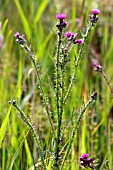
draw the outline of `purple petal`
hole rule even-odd
[[[65,33],[64,36],[69,38],[70,37],[74,34],[73,33],[69,31]]]
[[[80,158],[83,159],[87,159],[89,155],[90,154],[84,153],[83,156],[82,154]]]
[[[78,39],[76,42],[76,43],[81,44],[83,44],[83,39]]]
[[[66,18],[66,14],[60,13],[56,15],[56,18],[60,20],[62,20]]]
[[[100,14],[100,10],[96,9],[92,9],[91,12],[92,14],[96,15]]]
[[[21,37],[20,36],[19,32],[17,32],[13,35],[17,38]]]

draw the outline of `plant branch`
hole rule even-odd
[[[86,110],[89,105],[95,100],[96,100],[96,98],[94,94],[90,97],[90,98],[88,102],[88,104],[87,102],[85,106],[80,112],[80,114],[74,127],[73,128],[72,135],[70,140],[65,154],[64,157],[60,170],[63,170],[64,164],[69,153],[71,149],[72,145],[75,135],[77,132],[78,126],[79,128],[80,121],[81,121]]]
[[[24,122],[30,129],[36,141],[39,151],[39,152],[41,159],[43,169],[46,170],[46,165],[45,165],[43,152],[41,146],[41,144],[39,138],[38,138],[35,130],[33,126],[30,122],[26,116],[22,110],[21,112],[21,110],[17,105],[16,100],[14,100],[10,102],[12,103],[12,104],[20,114],[21,117]]]
[[[55,134],[53,122],[50,115],[47,103],[46,104],[46,100],[44,92],[42,85],[41,79],[39,73],[36,62],[34,56],[34,55],[31,51],[27,45],[25,47],[26,50],[29,54],[31,60],[34,66],[36,73],[38,79],[41,92],[43,100],[46,110],[49,120],[51,126],[52,132],[54,136],[55,139]]]

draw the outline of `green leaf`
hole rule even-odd
[[[25,138],[25,143],[24,141],[25,147],[27,158],[27,163],[30,167],[32,164],[32,158],[29,146],[27,140]]]
[[[8,25],[8,19],[6,19],[2,27],[2,31],[3,35],[6,29],[7,23]]]
[[[52,157],[50,157],[49,163],[47,169],[47,170],[51,170],[52,166]]]
[[[14,0],[16,6],[18,10],[22,23],[26,34],[29,39],[31,38],[31,31],[29,23],[26,17],[25,16],[25,15],[20,4],[18,0]]]
[[[26,134],[25,135],[25,136],[21,142],[19,146],[13,156],[8,166],[7,170],[11,170],[11,169],[13,165],[15,160],[20,152],[20,150],[22,147],[23,143],[26,138],[26,136],[27,136],[29,131],[28,130]]]
[[[0,131],[0,147],[1,149],[1,145],[4,138],[7,125],[9,117],[11,110],[12,106],[10,106],[6,116],[1,126]]]
[[[34,23],[36,24],[40,18],[47,5],[49,2],[49,0],[43,0],[41,4],[40,4],[38,9],[37,10],[36,14],[34,18]]]

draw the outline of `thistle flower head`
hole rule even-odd
[[[66,18],[66,14],[60,13],[56,15],[56,18],[60,20],[62,20]]]
[[[85,153],[81,155],[80,160],[83,160],[88,158],[89,154]]]
[[[79,39],[75,41],[75,42],[79,44],[83,44],[84,43],[83,39]]]
[[[89,17],[91,21],[93,26],[94,26],[94,25],[98,20],[98,19],[97,15],[100,14],[100,10],[98,9],[92,9],[91,11],[92,15],[90,16]]]
[[[66,14],[60,13],[56,15],[56,18],[60,20],[59,21],[56,25],[56,27],[60,30],[58,31],[62,31],[62,29],[66,27],[67,24],[68,23],[63,20],[66,18]]]
[[[17,32],[13,35],[17,38],[16,41],[16,42],[20,44],[20,45],[24,45],[26,41],[25,42],[24,36],[26,35],[22,34],[21,36],[19,32]]]
[[[96,71],[101,72],[102,72],[102,66],[98,64],[94,61],[92,61],[92,65],[95,69]]]
[[[80,164],[85,167],[88,167],[93,168],[93,158],[91,157],[92,158],[88,158],[89,154],[85,153],[82,155],[81,154],[80,160]]]
[[[100,10],[96,9],[92,9],[91,12],[93,15],[97,15],[100,14]]]
[[[72,37],[74,34],[71,32],[69,31],[65,33],[64,36],[68,38]]]
[[[19,32],[17,32],[13,35],[17,38],[21,37],[20,36]]]

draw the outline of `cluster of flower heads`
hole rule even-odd
[[[66,14],[60,13],[56,15],[56,18],[60,20],[59,21],[56,25],[56,27],[60,30],[58,31],[62,31],[64,27],[65,29],[67,25],[67,22],[64,21],[65,17],[66,19]],[[72,41],[73,43],[74,44],[78,44],[76,43],[80,44],[83,44],[83,40],[81,39],[76,40],[76,38],[78,35],[78,33],[74,34],[71,32],[69,31],[64,34],[64,35],[67,39],[68,37],[68,41]]]
[[[89,154],[85,153],[82,155],[81,154],[80,161],[80,165],[85,166],[83,167],[88,167],[92,169],[94,169],[94,161],[92,157],[90,158],[88,158]]]
[[[67,25],[67,22],[63,21],[66,19],[66,15],[62,13],[60,13],[56,15],[56,18],[60,20],[59,21],[56,25],[56,27],[60,30],[58,31],[62,31],[64,27],[65,29]],[[78,33],[73,34],[73,33],[69,31],[65,33],[64,36],[69,39],[67,40],[73,42],[73,44],[78,44],[76,43],[80,44],[83,44],[83,42],[84,44],[83,39],[80,39],[76,40],[76,38],[78,35]],[[94,23],[96,23],[98,19],[97,15],[101,13],[100,12],[98,9],[92,9],[91,11],[92,15],[89,16],[90,20],[92,24],[93,27]]]
[[[66,28],[67,24],[67,22],[65,22],[66,16],[66,14],[60,13],[56,15],[56,18],[60,20],[59,21],[56,25],[56,26],[59,30],[60,32],[64,29],[62,28]],[[69,39],[67,40],[73,42],[73,44],[77,44],[77,43],[79,44],[83,44],[83,42],[84,44],[83,39],[80,39],[76,40],[76,39],[78,35],[78,33],[73,34],[73,33],[69,31],[65,33],[64,36]],[[98,18],[97,15],[101,13],[100,12],[98,9],[92,9],[91,12],[93,14],[89,16],[90,20],[92,24],[92,25],[97,22]],[[26,41],[25,41],[24,37],[25,35],[23,34],[20,36],[19,32],[17,32],[13,35],[17,38],[16,41],[17,42],[21,45],[24,45]]]
[[[65,33],[65,37],[69,38],[68,39],[68,41],[72,41],[73,43],[74,44],[78,44],[76,43],[80,44],[83,44],[83,39],[80,39],[76,40],[76,38],[78,35],[78,33],[73,34],[73,33],[69,31]]]

